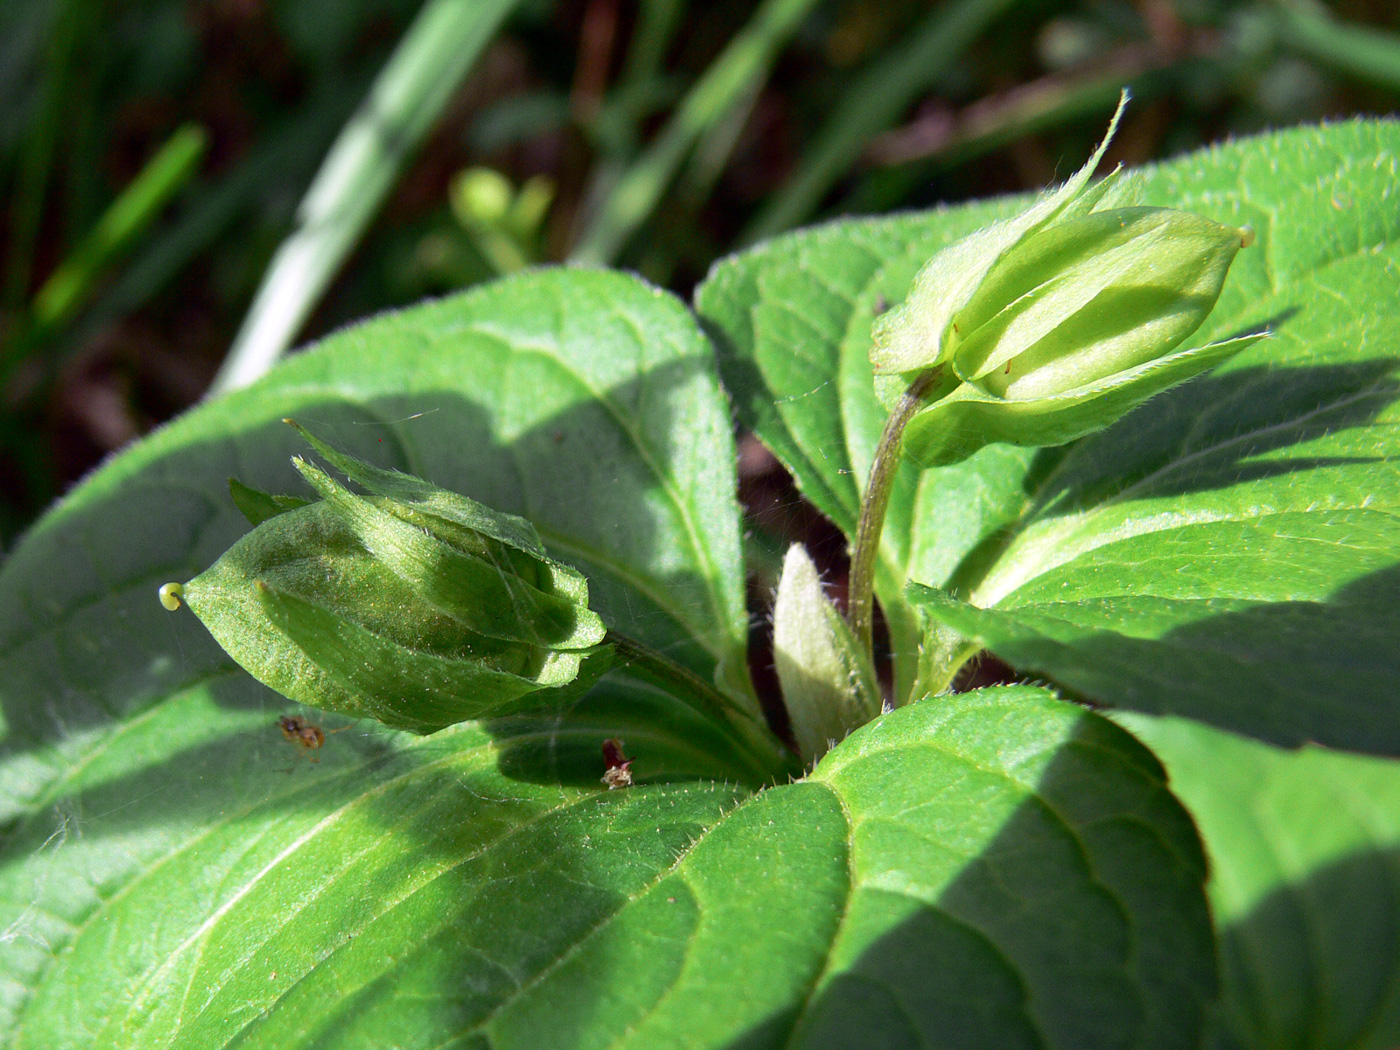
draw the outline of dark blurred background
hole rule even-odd
[[[1400,4],[1385,0],[939,0],[66,0],[4,0],[0,5],[0,421],[0,548],[101,458],[218,388],[240,385],[287,349],[364,315],[470,285],[533,263],[568,260],[626,266],[685,296],[717,257],[776,232],[834,215],[881,212],[1038,187],[1078,167],[1098,139],[1124,84],[1136,96],[1110,158],[1130,165],[1266,128],[1394,110],[1400,95]],[[771,459],[749,441],[740,459],[752,511],[801,517]],[[819,527],[796,519],[778,532]]]

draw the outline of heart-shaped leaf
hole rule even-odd
[[[714,781],[648,783],[665,752],[644,732],[629,742],[640,782],[617,792],[578,779],[596,735],[572,721],[506,736],[463,725],[417,740],[375,730],[336,740],[323,766],[301,778],[268,774],[279,754],[257,723],[162,768],[73,778],[59,804],[85,822],[50,811],[30,820],[18,840],[35,849],[6,873],[11,892],[31,890],[35,904],[13,921],[11,1045],[198,1048],[422,1045],[521,1047],[1120,1046],[1195,1047],[1216,980],[1196,834],[1149,754],[1105,719],[1029,688],[1010,688],[911,706],[866,727],[837,747],[808,780],[752,794]],[[209,719],[216,697],[197,689],[130,725],[122,744],[169,754],[179,718]],[[536,783],[508,775],[554,760],[557,777]],[[160,778],[191,785],[173,797]]]
[[[4,819],[5,991],[0,997],[0,1033],[49,1015],[27,999],[82,922],[107,926],[101,901],[228,822],[243,827],[251,810],[291,808],[313,775],[392,754],[402,744],[365,727],[327,738],[314,767],[283,739],[275,718],[288,705],[241,673],[189,612],[167,613],[154,596],[162,582],[187,579],[210,564],[249,527],[227,494],[230,475],[272,492],[298,483],[288,458],[305,444],[279,420],[293,413],[364,459],[404,468],[532,521],[553,555],[588,574],[591,605],[612,623],[708,677],[721,665],[733,698],[754,705],[743,662],[746,631],[729,413],[717,383],[711,348],[679,301],[620,274],[555,271],[533,274],[349,330],[294,358],[254,388],[204,406],[109,463],[40,522],[10,555],[0,575],[0,696],[6,729],[0,757],[0,819]],[[586,740],[588,782],[597,783],[601,740],[619,735],[638,747],[636,775],[736,776],[735,754],[723,735],[656,686],[612,680],[598,696],[530,723],[542,734],[568,719]],[[566,758],[562,752],[518,774],[548,779]],[[351,771],[347,799],[373,786]],[[153,931],[131,931],[133,939],[169,948]],[[185,875],[159,889],[167,896],[185,893]],[[126,944],[107,960],[119,972]],[[158,927],[163,909],[142,920]]]

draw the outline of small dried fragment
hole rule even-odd
[[[633,760],[625,755],[623,740],[616,738],[608,738],[601,744],[606,770],[601,780],[610,790],[622,787],[628,787],[632,785],[631,767]]]
[[[300,716],[281,716],[278,720],[278,725],[286,739],[305,750],[319,749],[324,743],[325,733],[321,728]]]

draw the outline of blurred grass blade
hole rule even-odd
[[[177,130],[109,207],[93,229],[54,272],[35,295],[32,313],[33,326],[41,333],[66,325],[86,300],[103,271],[149,226],[173,196],[186,186],[197,171],[208,145],[208,134],[198,125],[188,124]]]
[[[680,24],[686,6],[683,0],[639,0],[636,28],[628,50],[620,79],[622,83],[633,85],[649,81],[658,76],[663,66],[666,52]]]
[[[762,84],[754,84],[752,90],[734,104],[699,141],[675,184],[667,210],[667,228],[651,239],[646,251],[635,263],[638,272],[652,282],[664,286],[669,284],[689,245],[693,245],[697,218],[722,176],[761,95]]]
[[[1308,0],[1274,0],[1280,15],[1279,33],[1284,46],[1338,72],[1392,91],[1400,91],[1400,36],[1382,30],[1336,21],[1324,7]]]
[[[519,0],[428,0],[378,77],[360,109],[338,137],[301,204],[296,230],[284,241],[273,260],[210,393],[217,393],[244,386],[265,373],[287,349],[391,188],[404,161],[420,143],[482,50]]]
[[[253,145],[252,151],[232,169],[199,188],[179,217],[133,257],[114,286],[100,297],[82,324],[85,329],[98,328],[141,307],[180,271],[215,242],[234,222],[256,208],[259,197],[305,185],[334,135],[353,108],[361,92],[346,85],[320,93]]]
[[[690,91],[656,139],[625,174],[584,231],[570,261],[585,264],[604,265],[612,262],[635,232],[650,217],[695,143],[755,90],[756,86],[766,79],[776,56],[814,5],[815,0],[766,0],[744,29],[731,42]]]
[[[100,279],[161,212],[173,196],[188,184],[207,148],[208,136],[201,126],[190,124],[178,129],[104,213],[97,223],[68,257],[55,270],[35,295],[28,318],[0,354],[0,384],[5,381],[17,365],[70,321],[86,303]]]
[[[844,95],[844,100],[799,164],[797,172],[772,197],[741,236],[743,244],[760,240],[800,223],[815,211],[832,186],[844,175],[872,137],[890,127],[916,97],[950,69],[972,43],[995,20],[1017,4],[1020,0],[951,0],[930,13],[903,45],[876,56],[866,72]]]
[[[73,62],[84,41],[101,15],[97,6],[73,0],[55,4],[44,54],[42,81],[37,92],[37,104],[22,141],[13,196],[9,206],[8,247],[1,302],[7,310],[18,311],[28,296],[33,266],[60,132],[65,125],[65,110],[71,88]]]

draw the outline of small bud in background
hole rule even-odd
[[[459,172],[453,179],[449,191],[449,202],[454,215],[485,259],[498,274],[512,273],[540,260],[543,228],[555,195],[555,184],[546,176],[538,175],[526,180],[518,192],[506,176],[490,168],[474,167]]]
[[[401,473],[378,469],[335,451],[302,430],[322,458],[367,492],[358,496],[309,462],[293,460],[321,500],[269,516],[205,572],[179,589],[162,588],[162,601],[182,597],[229,653],[255,677],[292,699],[347,714],[368,716],[393,726],[427,732],[470,718],[506,713],[513,703],[539,690],[566,686],[578,679],[582,662],[602,643],[606,627],[588,607],[588,585],[582,574],[549,558],[530,523]]]
[[[452,180],[449,190],[449,200],[454,213],[463,225],[499,225],[506,219],[514,197],[514,189],[507,177],[494,169],[483,167],[473,167],[459,172]]]
[[[810,767],[834,744],[881,712],[882,702],[874,668],[845,621],[823,592],[816,568],[802,545],[793,545],[785,557],[774,610],[774,647],[776,668],[795,739],[804,764]]]
[[[1106,426],[1146,399],[1225,360],[1260,337],[1255,335],[1177,350],[1213,310],[1236,252],[1253,240],[1252,233],[1187,212],[1151,207],[1098,208],[1115,189],[1117,172],[1093,186],[1088,181],[1121,117],[1122,103],[1107,135],[1090,161],[1065,184],[1016,217],[982,229],[936,254],[917,276],[906,302],[877,321],[871,358],[877,374],[899,377],[880,384],[882,395],[896,398],[920,373],[941,365],[938,383],[904,430],[903,453],[928,466],[953,462],[994,441],[1026,445],[1058,445]]]

